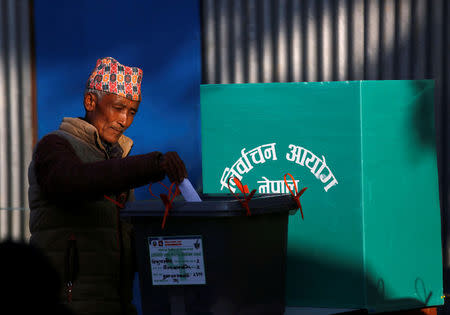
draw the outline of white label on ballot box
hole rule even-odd
[[[187,285],[206,284],[206,278],[205,273],[202,240],[201,236],[159,236],[155,237],[148,237],[148,241],[150,257],[150,263],[152,275],[152,281],[153,285]]]

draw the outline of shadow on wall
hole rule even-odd
[[[56,270],[54,270],[46,256],[37,248],[29,244],[7,240],[0,244],[0,302],[1,308],[0,313],[3,314],[3,310],[10,310],[11,314],[38,314],[61,315],[74,315],[64,305],[60,303],[61,284],[59,276]]]
[[[300,255],[288,257],[288,269],[299,274],[298,278],[302,279],[302,284],[296,287],[295,296],[301,296],[304,301],[302,307],[350,308],[355,309],[364,307],[365,301],[364,291],[367,295],[368,311],[372,313],[376,310],[376,312],[387,312],[397,310],[407,310],[424,308],[435,292],[426,292],[426,285],[422,279],[417,278],[414,284],[411,284],[415,289],[417,295],[420,299],[407,298],[403,299],[390,299],[388,290],[385,286],[384,279],[374,279],[369,273],[365,275],[362,267],[351,266],[344,264],[340,264],[334,261],[321,261]],[[287,300],[289,304],[293,304],[288,300],[295,300],[294,296],[289,296],[289,292],[294,291],[289,289],[294,283],[289,283],[290,279],[287,279],[288,285],[288,295]],[[332,278],[325,278],[319,279],[313,277],[318,274],[333,275]],[[313,293],[317,291],[318,285],[324,296],[315,296]],[[367,310],[363,310],[358,313],[350,312],[347,314],[367,314]],[[327,305],[323,304],[322,299],[326,297]],[[327,257],[326,254],[321,257]],[[287,305],[293,307],[294,305]]]
[[[413,82],[416,97],[413,101],[413,113],[411,130],[415,133],[416,137],[424,147],[435,150],[436,148],[435,115],[434,117],[435,108],[433,108],[434,90],[430,82],[418,81]]]

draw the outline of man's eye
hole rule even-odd
[[[136,112],[132,111],[131,114],[133,116],[137,115],[136,114]]]

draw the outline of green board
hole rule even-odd
[[[308,187],[301,199],[305,220],[298,215],[290,216],[288,231],[287,284],[286,306],[348,308],[365,308],[375,312],[443,304],[443,288],[440,214],[433,114],[434,81],[430,80],[403,81],[371,81],[201,85],[203,193],[228,193],[237,188],[229,178],[238,177],[250,190],[257,189],[259,193],[289,193],[284,183],[284,174],[291,173],[299,189]],[[293,188],[293,181],[287,176],[288,184]]]

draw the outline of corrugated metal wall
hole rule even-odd
[[[27,177],[28,164],[31,159],[33,140],[32,73],[32,64],[30,30],[30,0],[0,0],[0,241],[9,238],[16,240],[25,240],[29,238],[28,219],[29,215],[27,193],[28,184]]]
[[[450,204],[449,180],[450,176],[449,153],[449,109],[450,1],[446,0],[232,0],[202,0],[202,26],[203,84],[219,83],[329,81],[379,79],[436,79],[436,116],[438,161],[440,174],[440,188],[444,227],[444,245],[447,250],[444,254],[447,267],[450,261],[450,240],[448,211]]]
[[[442,0],[276,0],[202,0],[203,44],[203,83],[280,82],[284,82],[374,79],[406,79],[435,78],[443,83],[446,63],[444,53],[448,47],[448,1]]]

